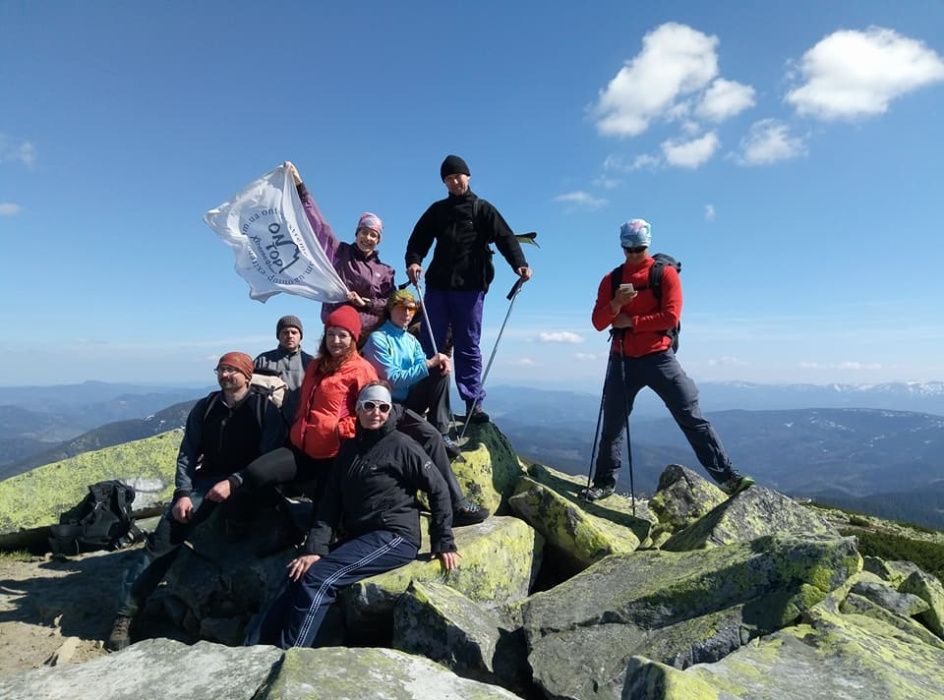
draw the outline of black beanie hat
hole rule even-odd
[[[456,155],[448,155],[441,164],[440,172],[442,181],[449,175],[456,174],[472,175],[465,161],[460,157]]]
[[[277,323],[276,335],[277,339],[283,327],[294,327],[298,329],[300,336],[303,336],[303,327],[299,317],[292,315],[287,315],[280,318]]]

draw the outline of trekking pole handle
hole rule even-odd
[[[507,293],[506,299],[513,300],[516,295],[520,292],[524,284],[527,280],[523,277],[519,277],[519,279],[515,283],[508,294]]]

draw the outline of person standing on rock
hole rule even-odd
[[[303,334],[302,322],[296,315],[285,315],[278,320],[276,336],[279,344],[276,349],[259,354],[254,361],[254,371],[280,377],[287,387],[281,410],[287,424],[291,424],[294,419],[298,400],[298,395],[308,364],[314,358],[301,349]]]
[[[429,534],[432,553],[447,571],[457,568],[459,559],[451,528],[452,516],[447,485],[422,449],[411,439],[396,429],[396,419],[392,412],[392,398],[387,383],[378,381],[365,386],[358,395],[356,406],[357,427],[355,437],[343,443],[326,490],[316,511],[316,519],[300,555],[287,564],[289,584],[267,611],[257,627],[249,632],[247,644],[273,644],[282,648],[311,647],[327,611],[341,589],[365,578],[403,566],[415,560],[421,542],[419,512],[415,496],[418,489],[428,494],[431,511]],[[340,527],[346,539],[339,545],[329,549],[333,535]]]
[[[427,287],[423,300],[432,329],[424,328],[421,339],[428,358],[434,355],[429,338],[432,332],[437,349],[444,347],[448,329],[452,328],[457,388],[474,422],[488,422],[488,417],[481,407],[485,394],[481,383],[482,365],[480,342],[484,298],[495,273],[490,246],[493,242],[515,272],[526,281],[533,275],[517,240],[503,217],[491,203],[479,198],[469,189],[470,171],[464,160],[457,155],[448,155],[441,165],[440,174],[449,196],[432,204],[417,222],[408,241],[405,259],[409,280],[416,285],[422,275],[422,261],[435,241],[436,245],[426,278]]]
[[[215,369],[220,389],[197,402],[189,413],[178,456],[173,503],[148,539],[145,548],[125,573],[116,617],[106,647],[114,652],[129,646],[131,622],[147,598],[159,584],[178,554],[179,548],[194,528],[207,519],[217,504],[226,499],[231,488],[230,475],[244,468],[257,457],[278,448],[283,443],[285,425],[278,409],[263,395],[251,390],[250,382],[253,370],[253,358],[242,352],[228,352],[220,358]],[[229,507],[245,505],[244,501]]]
[[[602,427],[593,485],[583,491],[584,498],[593,502],[614,493],[621,457],[623,432],[637,394],[643,387],[649,387],[661,398],[686,437],[701,464],[726,493],[734,495],[755,482],[735,470],[716,433],[699,408],[697,388],[681,367],[672,348],[673,338],[671,332],[679,326],[682,307],[682,290],[677,268],[666,263],[662,268],[661,289],[658,296],[650,286],[650,270],[656,262],[648,253],[651,240],[651,225],[643,219],[633,219],[621,225],[620,240],[625,260],[620,270],[618,286],[614,282],[615,271],[601,279],[591,320],[598,332],[611,327],[613,336],[604,388]]]

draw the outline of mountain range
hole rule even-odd
[[[915,408],[935,408],[944,414],[944,382],[920,384],[883,384],[866,387],[797,385],[703,384],[702,403],[737,466],[761,482],[800,497],[936,527],[944,524],[944,416]],[[153,435],[184,425],[189,408],[204,389],[166,389],[88,383],[67,387],[11,390],[0,387],[0,401],[23,401],[26,405],[0,405],[0,479],[80,453]],[[500,386],[491,388],[485,406],[520,454],[577,475],[587,473],[600,401],[598,394]],[[664,408],[651,392],[640,394],[631,423],[635,490],[652,493],[664,465],[675,462],[698,468],[690,448]],[[117,414],[122,417],[58,441],[54,440],[88,421]],[[629,491],[628,469],[622,470],[620,489]],[[912,410],[890,410],[888,406],[907,406]],[[862,405],[854,408],[843,407],[855,401]],[[151,408],[163,400],[162,411]],[[142,417],[123,417],[135,411]]]

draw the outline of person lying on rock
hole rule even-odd
[[[415,496],[417,490],[427,492],[432,513],[429,528],[431,551],[447,572],[458,567],[459,558],[451,529],[452,517],[449,494],[441,475],[417,443],[396,429],[389,387],[383,382],[373,382],[360,391],[356,405],[357,427],[355,437],[344,441],[302,553],[287,564],[289,584],[268,609],[258,626],[248,634],[246,644],[273,644],[283,648],[311,646],[321,624],[339,590],[365,578],[399,568],[415,560],[421,540],[419,512]],[[346,539],[333,548],[329,548],[334,532],[341,528]]]
[[[251,390],[250,382],[253,370],[253,358],[242,352],[228,352],[220,358],[215,369],[220,389],[197,402],[189,413],[178,456],[173,501],[148,539],[145,548],[125,573],[117,613],[107,644],[108,650],[117,651],[130,645],[130,628],[133,617],[160,582],[177,556],[179,548],[195,527],[207,519],[221,499],[221,491],[229,486],[228,477],[261,455],[279,447],[284,440],[284,422],[277,407],[263,395]],[[246,500],[242,499],[227,505],[230,511],[245,510]],[[244,517],[244,512],[232,512],[233,517]]]

